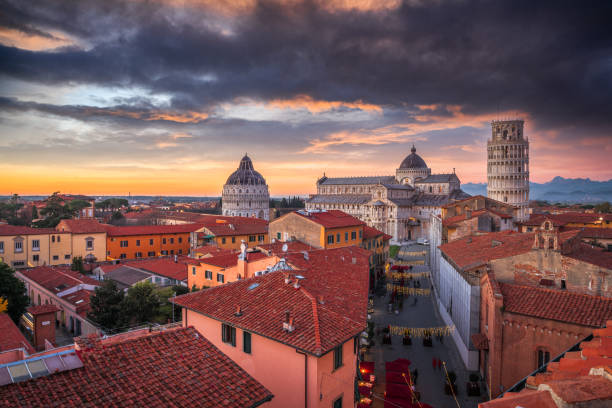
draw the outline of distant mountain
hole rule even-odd
[[[578,203],[597,203],[605,201],[612,201],[612,179],[607,181],[594,181],[589,179],[578,178],[574,179],[557,176],[550,181],[545,183],[530,183],[530,199],[535,200],[545,200],[549,202]],[[462,190],[472,195],[486,195],[487,183],[466,183],[462,185]]]

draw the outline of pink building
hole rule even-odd
[[[357,338],[366,326],[369,266],[368,261],[371,252],[355,247],[287,253],[284,269],[177,297],[175,302],[183,308],[183,326],[193,326],[248,373],[273,393],[275,397],[270,403],[270,407],[354,407],[355,376],[358,362]]]
[[[57,324],[64,327],[76,336],[92,333],[98,333],[99,329],[90,321],[86,317],[90,307],[90,298],[99,282],[72,270],[68,267],[41,266],[34,268],[16,271],[16,276],[24,282],[32,305],[52,304],[59,308],[56,317]]]

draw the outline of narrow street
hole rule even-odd
[[[453,397],[444,393],[445,376],[444,369],[432,368],[432,359],[441,359],[446,362],[448,372],[454,371],[457,376],[457,399],[460,407],[465,408],[474,407],[486,397],[468,397],[466,391],[466,384],[470,374],[465,368],[450,336],[444,337],[441,343],[437,338],[433,336],[433,347],[427,347],[423,346],[422,338],[412,337],[412,345],[402,345],[402,336],[392,335],[392,344],[382,344],[382,334],[375,334],[375,344],[365,355],[365,360],[376,362],[376,383],[374,389],[375,394],[382,398],[374,398],[373,407],[384,407],[382,399],[385,390],[385,362],[394,360],[398,358],[408,358],[411,362],[411,370],[418,369],[416,388],[421,394],[421,401],[429,404],[435,408],[447,408],[458,407]],[[371,319],[375,322],[375,332],[377,333],[384,327],[390,325],[419,328],[438,327],[446,326],[434,306],[432,296],[405,296],[402,309],[398,315],[388,312],[389,294],[385,292],[385,296],[374,296],[374,312]],[[423,277],[418,279],[421,289],[431,289],[429,278]],[[425,272],[429,270],[427,265],[415,265],[411,272]],[[400,254],[408,249],[402,246]],[[410,251],[417,247],[412,245]],[[418,246],[427,249],[427,246]]]

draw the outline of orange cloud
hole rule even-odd
[[[129,118],[148,121],[158,121],[158,120],[175,122],[180,123],[199,123],[207,119],[209,115],[205,113],[191,111],[183,112],[176,112],[155,110],[147,111],[132,111],[121,109],[112,109],[93,107],[88,107],[83,110],[85,115],[114,116]]]
[[[4,45],[32,51],[38,51],[52,49],[63,46],[76,45],[75,41],[65,36],[58,32],[49,32],[50,37],[34,34],[25,33],[21,31],[13,29],[0,27],[0,44]]]
[[[365,103],[363,101],[359,100],[352,102],[337,101],[315,100],[311,96],[302,94],[303,95],[298,95],[291,99],[278,99],[272,100],[266,103],[266,107],[276,109],[306,109],[314,114],[329,111],[340,108],[358,109],[364,111],[382,113],[382,108],[377,105]]]

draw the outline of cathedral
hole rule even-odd
[[[265,180],[261,174],[255,170],[251,160],[246,154],[241,160],[238,169],[229,176],[223,188],[222,197],[222,215],[231,216],[254,217],[269,220],[269,191]]]
[[[431,170],[420,156],[416,152],[414,145],[410,154],[401,163],[394,176],[352,177],[332,178],[325,176],[317,180],[317,194],[311,196],[306,202],[306,209],[311,211],[334,209],[341,210],[362,220],[368,225],[391,235],[397,240],[415,239],[428,237],[430,215],[440,215],[441,211],[440,207],[454,201],[470,197],[460,189],[460,180],[454,172],[449,174],[431,174]]]

